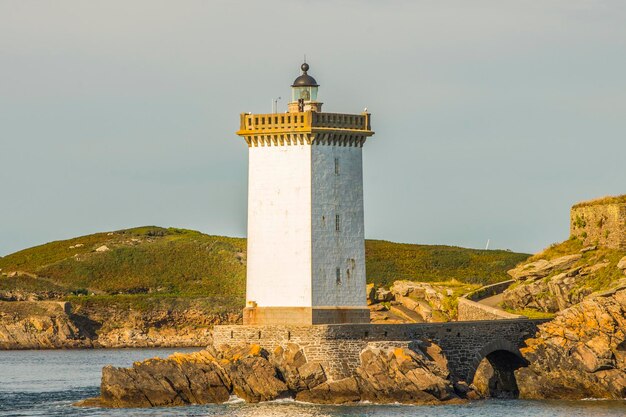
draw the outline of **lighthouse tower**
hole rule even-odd
[[[244,325],[296,325],[358,323],[369,323],[369,311],[366,305],[366,273],[365,269],[362,148],[366,138],[372,135],[369,113],[353,114],[323,113],[321,102],[317,101],[318,83],[308,74],[309,64],[301,65],[302,73],[292,84],[292,98],[286,113],[260,114],[241,114],[238,135],[244,138],[249,148],[247,285]]]

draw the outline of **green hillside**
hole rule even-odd
[[[509,279],[506,271],[512,268],[517,264],[527,259],[531,255],[500,250],[481,250],[439,245],[427,245],[405,244],[375,240],[367,240],[366,245],[366,265],[368,282],[372,282],[385,286],[391,285],[395,280],[432,281],[444,281],[455,279],[463,283],[482,284],[489,284]]]
[[[246,257],[246,239],[213,236],[190,230],[148,226],[112,232],[101,233],[53,242],[23,250],[0,258],[0,292],[29,292],[42,294],[42,298],[63,298],[79,302],[92,301],[133,300],[138,303],[142,300],[169,297],[183,298],[192,297],[214,299],[222,305],[239,306],[244,305]],[[530,255],[501,251],[474,250],[455,247],[402,244],[383,241],[366,241],[366,250],[368,281],[387,286],[397,279],[407,279],[425,281],[442,281],[452,279],[472,283],[491,283],[508,278],[505,272]]]

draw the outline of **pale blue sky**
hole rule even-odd
[[[327,111],[359,113],[366,105],[372,113],[375,135],[364,148],[366,237],[396,241],[481,247],[491,238],[491,247],[533,252],[568,237],[568,209],[575,201],[626,191],[626,2],[620,1],[285,1],[56,1],[0,0],[0,255],[45,242],[89,233],[150,224],[191,228],[215,235],[246,236],[247,147],[235,134],[240,112],[270,112],[272,96],[286,97],[305,53]]]

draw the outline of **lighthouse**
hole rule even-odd
[[[322,112],[322,104],[318,99],[318,83],[309,73],[309,64],[301,65],[302,74],[291,84],[291,99],[286,113],[255,114],[241,113],[238,134],[245,139],[249,152],[248,191],[248,236],[246,304],[244,311],[244,325],[293,325],[369,323],[369,311],[366,304],[366,274],[365,265],[362,149],[367,137],[372,135],[370,113],[352,114]]]

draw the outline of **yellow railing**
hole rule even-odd
[[[240,127],[240,131],[288,131],[307,130],[314,127],[359,130],[370,130],[369,114],[356,115],[350,114],[305,112],[300,112],[296,113],[254,114],[241,114]]]

